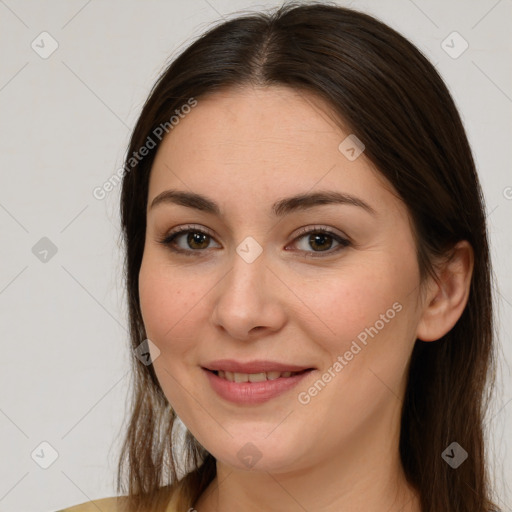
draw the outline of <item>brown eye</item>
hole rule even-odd
[[[301,250],[305,252],[309,252],[314,257],[322,255],[314,253],[325,253],[332,254],[350,245],[350,241],[333,232],[325,228],[315,228],[307,230],[303,230],[298,237],[294,240],[297,241],[304,239],[305,242]],[[333,240],[339,244],[334,250],[330,250],[333,244]],[[310,248],[314,249],[313,251],[307,250]]]
[[[208,246],[209,235],[201,232],[195,232],[189,231],[186,238],[186,242],[188,246],[194,249],[206,249]],[[206,240],[206,245],[205,243]]]
[[[184,254],[189,255],[203,251],[208,248],[209,245],[213,238],[210,234],[200,229],[187,226],[179,229],[158,241],[168,247],[173,251]],[[177,241],[182,239],[185,240],[185,246],[178,245]]]

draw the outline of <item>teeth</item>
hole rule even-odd
[[[236,382],[240,383],[247,382],[261,382],[267,380],[274,380],[281,377],[289,377],[294,374],[299,372],[289,372],[291,371],[284,372],[274,371],[257,373],[255,374],[249,374],[232,372],[219,370],[218,372],[218,376],[231,382]]]
[[[247,374],[238,373],[234,373],[234,381],[237,382],[248,382],[249,380],[249,375]]]
[[[267,378],[265,372],[261,373],[255,374],[249,374],[248,377],[250,382],[259,382],[267,380]]]

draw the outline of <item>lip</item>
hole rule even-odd
[[[236,373],[248,373],[246,374],[277,371],[284,372],[288,371],[293,372],[297,372],[309,369],[314,369],[313,367],[306,365],[301,366],[267,360],[255,360],[246,362],[242,362],[230,359],[219,360],[213,361],[202,366],[206,370],[216,371],[221,370]]]
[[[202,370],[206,375],[213,390],[222,398],[230,402],[241,405],[247,405],[264,403],[292,389],[301,381],[314,371],[312,368],[305,372],[289,377],[280,377],[274,380],[268,380],[260,382],[241,382],[243,383],[232,382],[218,376],[213,372],[203,367]],[[301,371],[299,370],[278,370],[281,371]],[[252,371],[250,372],[239,372],[242,373],[259,373]]]

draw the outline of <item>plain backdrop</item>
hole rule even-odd
[[[92,193],[120,168],[130,133],[150,89],[168,61],[213,23],[238,11],[275,6],[281,2],[218,0],[133,1],[68,0],[38,1],[0,0],[0,324],[1,328],[0,391],[0,511],[48,512],[81,502],[115,495],[115,473],[130,378],[126,307],[123,287],[118,208],[120,186],[98,201]],[[498,388],[487,432],[490,442],[492,472],[503,510],[511,510],[512,389],[511,374],[512,283],[510,257],[512,250],[512,157],[512,75],[511,0],[369,0],[338,3],[373,14],[406,36],[421,49],[442,74],[460,110],[474,152],[486,200],[496,280],[497,325],[499,358]]]

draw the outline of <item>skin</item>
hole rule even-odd
[[[167,399],[193,435],[217,459],[217,476],[195,504],[197,512],[246,510],[335,512],[357,510],[419,512],[418,494],[406,483],[398,453],[400,415],[409,359],[416,339],[435,341],[453,327],[466,305],[473,262],[471,248],[465,241],[458,244],[452,260],[439,270],[439,283],[431,279],[421,283],[408,209],[364,154],[350,162],[337,148],[351,131],[342,131],[329,112],[329,107],[311,95],[283,87],[247,87],[219,92],[198,100],[198,105],[173,129],[160,146],[150,176],[145,247],[139,278],[141,308],[148,338],[161,350],[153,366]],[[220,357],[240,360],[269,359],[317,368],[298,387],[260,405],[236,405],[225,401],[212,390],[200,366]],[[299,193],[315,192],[321,189],[347,193],[362,199],[374,209],[375,215],[353,205],[323,205],[277,218],[269,210],[275,201]],[[307,405],[298,402],[298,394],[309,389],[366,328],[372,326],[397,302],[402,308],[378,332]],[[220,205],[222,217],[174,204],[162,204],[150,209],[153,198],[170,188],[204,194]],[[194,253],[191,257],[176,253],[157,241],[176,227],[189,224],[213,234],[188,245],[186,233],[174,241],[176,246]],[[344,248],[333,237],[316,243],[307,234],[297,238],[298,228],[323,226],[350,240]],[[248,235],[254,238],[264,251],[249,264],[235,250]],[[251,469],[236,455],[250,441],[262,456]]]

